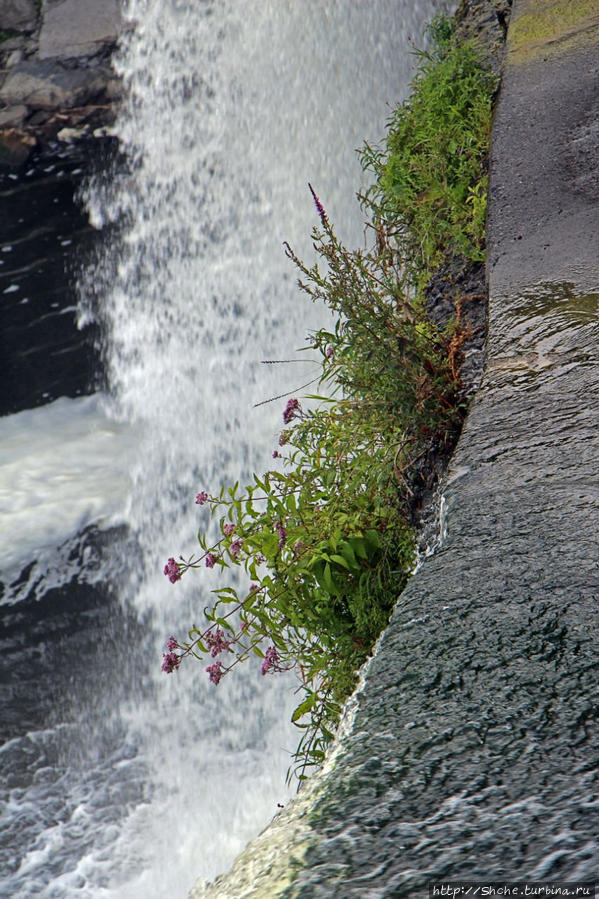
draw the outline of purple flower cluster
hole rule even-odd
[[[210,649],[212,657],[215,657],[224,651],[228,651],[232,641],[226,640],[223,630],[218,626],[214,634],[209,632],[206,636],[206,644]]]
[[[175,583],[177,581],[181,578],[181,573],[177,563],[173,557],[168,559],[167,563],[164,568],[164,573],[169,579],[171,583]]]
[[[206,555],[205,559],[205,563],[206,567],[211,568],[213,568],[217,560],[217,557],[212,553],[210,552]]]
[[[220,661],[217,662],[209,666],[207,666],[205,670],[209,673],[209,678],[211,682],[217,685],[224,674],[225,670]]]
[[[242,547],[242,541],[238,538],[233,541],[229,549],[230,554],[233,559],[236,559],[240,552]]]
[[[169,636],[166,642],[166,647],[168,652],[171,652],[179,647],[178,642],[174,636]]]
[[[226,537],[230,536],[234,533],[235,529],[235,525],[233,524],[225,524],[223,527],[223,532]]]
[[[208,494],[204,491],[202,491],[196,495],[195,503],[201,505],[202,505],[206,503],[208,499]]]
[[[292,420],[301,409],[299,402],[296,398],[291,398],[287,403],[286,407],[283,413],[283,421],[286,425]]]
[[[277,651],[274,646],[269,646],[266,651],[264,660],[261,667],[261,672],[263,676],[270,670],[278,670],[278,665],[279,659]]]
[[[173,652],[163,653],[162,671],[167,673],[171,673],[178,668],[180,664],[181,658],[180,656]]]

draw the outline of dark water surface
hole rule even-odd
[[[91,259],[100,235],[90,225],[88,215],[76,198],[82,182],[95,170],[106,167],[112,154],[110,141],[89,140],[73,145],[58,145],[34,157],[28,165],[16,172],[0,171],[0,385],[0,416],[45,404],[61,396],[75,397],[93,392],[101,382],[97,327],[90,324],[80,330],[77,326],[76,276]]]

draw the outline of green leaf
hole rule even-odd
[[[306,700],[299,704],[293,712],[291,720],[294,724],[304,715],[310,711],[314,707],[316,700],[316,694],[310,694]]]

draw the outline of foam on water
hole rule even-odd
[[[21,566],[58,545],[92,523],[108,526],[123,522],[125,499],[130,489],[130,471],[137,436],[130,426],[107,417],[102,396],[97,396],[75,399],[62,398],[46,406],[0,418],[0,577],[18,574]]]

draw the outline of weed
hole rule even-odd
[[[421,490],[434,477],[435,459],[451,448],[464,413],[459,401],[459,371],[465,333],[458,301],[456,323],[442,333],[425,316],[422,290],[441,259],[456,251],[477,260],[483,255],[486,199],[485,155],[488,149],[491,103],[495,82],[469,45],[457,46],[450,20],[437,18],[430,27],[434,50],[423,54],[412,97],[394,112],[384,150],[363,149],[362,163],[375,173],[375,183],[362,200],[371,216],[369,249],[351,252],[339,242],[323,206],[310,186],[321,224],[312,234],[319,262],[308,268],[286,243],[286,253],[300,271],[300,287],[334,314],[334,325],[308,335],[308,347],[318,354],[320,392],[307,397],[308,409],[295,396],[286,403],[278,448],[272,453],[283,469],[271,470],[240,490],[238,483],[213,495],[202,489],[195,499],[219,521],[220,538],[214,543],[199,533],[200,554],[168,561],[163,572],[175,584],[189,569],[241,567],[247,575],[246,588],[214,587],[214,606],[204,610],[205,623],[193,626],[184,641],[168,638],[162,670],[173,673],[188,655],[211,660],[204,670],[215,685],[239,663],[258,656],[262,674],[294,669],[300,678],[301,698],[291,719],[303,732],[289,772],[302,780],[309,768],[320,765],[336,730],[343,703],[355,686],[358,671],[384,627],[414,564],[414,537],[410,522]]]
[[[487,69],[479,52],[470,43],[458,44],[455,40],[450,20],[438,16],[429,27],[433,50],[418,52],[419,68],[412,85],[412,96],[394,111],[383,148],[374,148],[366,143],[362,153],[362,165],[374,173],[376,181],[363,197],[364,204],[379,222],[384,222],[403,264],[408,270],[417,289],[424,288],[434,271],[448,254],[460,254],[475,261],[483,261],[487,188],[486,166],[492,115],[492,105],[498,78]]]

